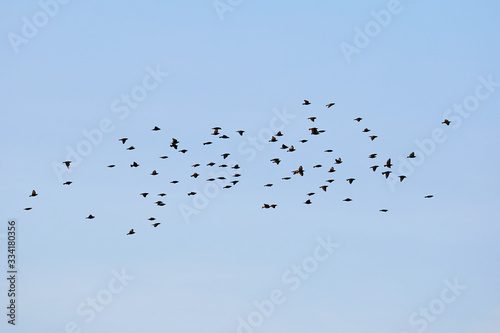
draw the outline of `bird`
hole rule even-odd
[[[130,165],[130,167],[137,167],[140,165],[138,164],[134,161],[133,164]]]
[[[152,221],[157,220],[153,217],[150,217],[148,220]]]
[[[446,124],[448,127],[450,125],[451,121],[447,119],[443,119],[445,120],[441,123],[443,124]]]
[[[219,133],[219,128],[217,127],[218,128],[213,128],[214,132],[213,130],[213,134],[212,132],[211,135],[218,135]]]
[[[383,166],[389,168],[390,168],[392,167],[391,158],[390,158],[385,162],[387,163]]]
[[[305,101],[301,104],[304,105],[310,105],[311,103],[307,100],[303,100]]]
[[[158,175],[158,172],[156,170],[152,170],[154,171],[150,174],[153,175]]]
[[[223,135],[218,138],[227,139],[229,138],[227,135]]]
[[[315,194],[314,192],[311,192],[306,194],[309,196],[311,196]]]
[[[155,202],[158,206],[160,206],[164,204],[161,200],[160,200]]]
[[[130,231],[126,234],[129,235],[135,234],[135,233],[134,229],[130,229]]]
[[[208,181],[215,181],[215,178],[210,178],[208,179],[206,180]]]
[[[240,134],[241,137],[245,131],[241,130],[240,130],[235,131],[239,134]]]
[[[178,152],[185,153],[189,150],[183,149],[182,150],[178,150],[180,151]]]
[[[196,173],[194,173],[189,177],[193,177],[196,178],[200,175],[199,174],[195,172]]]
[[[160,193],[159,192],[158,196],[162,197],[167,195],[164,193]]]
[[[210,141],[206,141],[208,142],[204,142],[203,145],[208,145],[213,143]]]
[[[234,185],[235,185],[240,181],[236,180],[234,180],[229,183],[232,183]]]
[[[361,132],[368,132],[371,131],[367,128],[366,128]]]
[[[279,131],[274,135],[277,136],[283,136],[282,132],[280,131]]]
[[[155,131],[159,131],[160,129],[160,128],[156,126],[151,130]]]
[[[316,165],[314,165],[313,168],[318,168],[323,166],[320,164]]]
[[[270,187],[274,185],[272,184],[268,183],[270,184],[266,184],[263,186],[267,187]]]
[[[165,159],[169,157],[165,155],[164,156],[160,156],[161,159]]]
[[[270,207],[274,209],[277,207],[277,204],[271,204]]]
[[[314,120],[317,119],[317,117],[309,117],[308,119],[312,121],[312,122],[316,121]]]
[[[328,108],[329,108],[334,105],[336,104],[334,103],[330,103],[325,106]]]
[[[145,193],[140,193],[140,195],[144,197],[144,198],[150,193],[143,192]]]
[[[385,209],[381,209],[378,211],[382,212],[386,212],[389,210]]]
[[[413,152],[411,153],[406,157],[409,158],[415,158],[415,153]]]
[[[304,175],[304,170],[302,166],[298,166],[300,167],[296,170],[295,170],[291,172],[295,175],[296,174],[298,174],[302,176]]]
[[[169,183],[171,183],[175,184],[179,182],[178,180],[174,180]]]
[[[214,130],[221,130],[221,127],[216,126],[216,127],[211,128]]]
[[[328,185],[323,185],[318,188],[320,188],[324,191],[326,192],[327,190]]]
[[[310,199],[309,199],[305,201],[304,204],[311,204],[312,203]]]
[[[85,218],[88,219],[93,219],[96,217],[94,216],[91,214],[90,214]]]
[[[292,152],[296,150],[292,144],[289,149],[288,148],[287,152]]]
[[[186,195],[191,196],[196,194],[196,192],[192,192],[194,191],[190,192]]]
[[[356,118],[353,120],[359,122],[364,118],[359,117],[357,118]]]
[[[289,147],[284,144],[281,144],[283,145],[279,148],[282,149],[286,149]]]
[[[230,168],[234,169],[239,169],[240,168],[238,164],[236,164]]]
[[[126,149],[128,150],[133,150],[136,148],[133,146],[131,146]]]
[[[226,164],[223,164],[219,165],[219,167],[227,167],[227,165]]]
[[[356,178],[349,178],[345,180],[349,182],[349,184],[352,184],[355,179]]]
[[[197,167],[201,165],[198,163],[194,164],[190,167]]]
[[[376,158],[377,154],[375,152],[374,154],[370,154],[369,157],[370,158]]]
[[[371,135],[373,136],[370,136],[370,138],[372,141],[376,139],[375,138],[379,137],[375,135]]]
[[[407,178],[405,175],[402,175],[398,176],[400,180],[400,182],[403,182],[404,179]]]
[[[221,177],[217,177],[217,179],[221,180],[225,180],[226,178],[222,176]]]
[[[331,183],[335,180],[333,179],[330,179],[326,180],[326,182]]]
[[[127,138],[122,138],[118,140],[122,142],[122,144],[126,144],[124,143],[129,139]]]
[[[370,167],[375,173],[376,169],[380,166],[376,165],[374,165]]]
[[[323,152],[329,152],[327,153],[332,152],[334,151],[332,149],[328,149]]]
[[[381,173],[386,176],[384,177],[387,179],[388,178],[390,173],[392,172],[390,171],[385,171]]]
[[[220,156],[224,157],[222,158],[225,159],[231,154],[229,153],[225,153]]]
[[[427,195],[423,198],[431,198],[434,196],[432,195]]]
[[[341,164],[342,162],[341,158],[340,157],[336,159],[335,160],[335,164]]]
[[[35,190],[32,190],[32,192],[30,196],[28,197],[34,197],[38,195]]]
[[[152,226],[156,228],[157,226],[161,224],[162,223],[156,222],[158,223],[153,223]]]
[[[240,177],[241,175],[242,174],[237,174],[237,173],[232,176],[234,177]]]
[[[265,203],[264,203],[262,207],[263,210],[265,208],[266,209],[270,208],[270,205]]]
[[[327,172],[332,173],[336,171],[333,166],[329,169],[329,171]]]
[[[64,185],[69,185],[73,182],[69,181],[67,181],[62,184]]]
[[[32,209],[32,207],[28,207],[24,208],[24,210],[28,211]]]
[[[349,202],[353,200],[352,199],[348,197],[349,198],[344,199],[343,201]]]
[[[275,136],[272,136],[270,140],[268,141],[270,142],[274,142],[278,141]]]
[[[110,168],[112,168],[116,166],[113,164],[106,166]]]
[[[206,165],[208,166],[212,166],[216,164],[214,162],[210,162]]]
[[[298,142],[305,143],[309,140],[304,139],[302,140],[301,140]]]
[[[289,180],[292,178],[290,177],[283,177],[282,180]]]
[[[311,130],[311,135],[319,135],[320,133],[318,132],[318,128],[314,127],[313,128],[309,128],[310,132]]]
[[[64,163],[66,166],[68,170],[70,167],[70,165],[71,161],[63,161],[65,162],[61,162]]]

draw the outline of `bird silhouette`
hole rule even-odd
[[[136,148],[133,146],[131,146],[126,149],[128,150],[133,150]]]
[[[405,175],[401,175],[399,176],[400,182],[403,182],[404,179],[407,178]]]
[[[158,223],[153,223],[152,226],[156,228],[157,226],[161,224],[162,223],[156,222]]]
[[[342,162],[341,158],[340,157],[336,159],[335,160],[335,164],[341,164]]]
[[[304,139],[302,140],[301,140],[298,142],[305,143],[309,141],[305,139]]]
[[[361,132],[369,132],[371,131],[367,128],[366,128]]]
[[[427,195],[423,198],[431,198],[434,196],[432,195]]]
[[[311,103],[307,100],[303,100],[305,101],[301,104],[304,105],[310,105]]]
[[[228,139],[230,138],[226,135],[223,135],[218,138],[226,139]]]
[[[220,156],[224,157],[222,158],[225,159],[231,154],[229,153],[225,153]]]
[[[386,180],[388,178],[390,173],[392,172],[390,171],[385,171],[381,173],[385,176]]]
[[[344,199],[343,201],[349,202],[353,200],[352,199],[348,197],[349,198]]]
[[[237,130],[239,131],[235,131],[239,134],[240,134],[241,137],[245,131],[241,130]]]
[[[289,149],[288,148],[287,152],[294,152],[296,150],[292,144]]]
[[[305,201],[304,204],[311,204],[312,203],[310,199],[309,199]]]
[[[389,210],[385,209],[380,209],[380,212],[386,212]]]
[[[309,117],[308,119],[312,121],[312,122],[316,121],[314,120],[317,119],[317,117]]]
[[[376,158],[377,154],[375,153],[376,154],[371,154],[370,153],[369,158]]]
[[[318,128],[314,127],[313,128],[309,128],[310,132],[311,130],[311,135],[318,135],[320,134],[318,130]]]
[[[415,158],[416,157],[414,152],[412,152],[406,157],[409,158]]]
[[[28,211],[32,209],[32,207],[28,207],[24,208],[24,210]]]
[[[210,141],[206,142],[204,142],[203,145],[209,145],[213,143]]]
[[[106,166],[110,168],[112,168],[116,166],[113,164]]]
[[[144,198],[150,193],[142,192],[144,193],[140,193],[140,195],[144,197]]]
[[[194,164],[190,167],[197,167],[201,165],[198,163]]]
[[[356,118],[353,120],[359,122],[364,118],[359,117],[357,118]]]
[[[331,173],[335,172],[336,170],[335,171],[334,167],[331,167],[328,172]]]
[[[122,144],[126,144],[124,143],[129,139],[127,138],[122,138],[118,140],[122,142]]]
[[[336,104],[334,103],[330,103],[325,106],[328,108],[329,108],[334,105]]]
[[[446,124],[448,127],[450,125],[451,121],[447,119],[443,119],[445,120],[441,123],[443,124]]]
[[[352,184],[355,179],[356,178],[349,178],[345,180],[349,182],[349,184]]]
[[[375,135],[371,135],[373,136],[370,136],[370,138],[372,141],[376,139],[375,138],[379,137]]]
[[[390,158],[385,162],[387,163],[383,166],[389,168],[390,168],[392,167],[391,158]]]
[[[38,195],[35,190],[32,190],[32,192],[30,196],[28,197],[34,197]]]
[[[212,166],[216,164],[214,162],[210,162],[206,165],[208,166]]]
[[[271,142],[277,142],[278,141],[275,136],[272,136],[270,140],[268,141]]]
[[[164,156],[160,156],[161,159],[166,159],[169,157],[165,155]]]
[[[280,137],[284,135],[281,133],[283,132],[279,131],[274,135]]]
[[[375,173],[376,169],[380,166],[376,165],[374,165],[370,167]]]
[[[69,185],[73,183],[71,181],[67,181],[62,184],[64,185]]]
[[[323,185],[318,188],[320,188],[324,191],[326,192],[327,190],[328,185]]]
[[[159,131],[160,129],[160,128],[156,126],[151,130],[155,131]]]
[[[158,175],[158,172],[156,170],[152,170],[154,171],[150,174],[153,175]]]
[[[138,164],[134,161],[130,166],[131,167],[137,167],[140,165]]]
[[[94,216],[91,214],[90,214],[85,218],[88,219],[93,219],[96,217]]]
[[[71,161],[65,161],[63,162],[66,166],[68,170],[70,167]]]
[[[192,192],[194,191],[190,192],[187,194],[189,196],[196,195],[196,192]]]
[[[130,231],[126,234],[129,235],[135,234],[135,233],[134,229],[130,229]]]

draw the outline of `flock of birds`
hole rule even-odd
[[[288,176],[281,178],[286,182],[296,175],[301,177],[304,176],[305,170],[301,164],[297,169],[291,171],[292,177]],[[386,169],[380,173],[387,179],[392,172],[391,169],[393,165],[390,157],[382,167]],[[231,177],[227,185],[223,186],[224,189],[228,189],[236,185],[241,174],[235,172]],[[213,127],[211,135],[216,136],[220,139],[231,139],[228,135],[220,133],[222,127]],[[184,154],[189,150],[186,149],[179,149],[179,141],[175,138],[171,139],[170,147]],[[335,158],[328,170],[330,174],[336,172],[335,167],[343,163],[341,157]],[[314,127],[309,127],[310,135],[316,136],[325,132],[325,130]],[[284,136],[283,132],[279,131],[270,138],[269,143],[278,142],[280,137]],[[296,151],[296,148],[292,145],[281,144],[280,149],[290,152]],[[236,170],[241,168],[238,164],[230,166],[221,162],[217,167],[226,168],[230,168]],[[272,203],[263,203],[262,209],[276,208],[278,204]],[[156,217],[150,217],[148,220],[152,222],[151,226],[157,228],[161,223],[155,221]],[[218,180],[222,180],[227,181],[226,177],[218,177],[205,179],[210,182]],[[281,162],[281,158],[274,158],[269,161],[277,165]],[[380,166],[376,164],[369,166],[374,173]],[[318,187],[323,191],[326,192],[329,185],[325,184]],[[136,168],[140,166],[135,160],[130,165],[131,168]],[[190,176],[196,179],[201,175],[197,172],[193,172]],[[62,161],[69,170],[72,161]],[[223,160],[227,159],[230,153],[224,153],[220,155]],[[402,182],[407,178],[405,175],[398,175],[399,181]],[[125,145],[129,139],[125,137],[118,140]],[[378,155],[375,153],[368,155],[368,159],[375,159]],[[351,185],[356,179],[347,177],[346,181]],[[158,206],[163,206],[166,204],[161,200],[154,202]],[[245,130],[237,130],[236,133],[240,136],[244,136]],[[406,158],[412,159],[416,157],[415,153],[411,152]],[[93,220],[96,217],[90,213],[85,219]],[[34,189],[29,197],[35,197],[39,195]],[[318,117],[312,116],[308,118],[313,124]],[[442,124],[449,126],[451,122],[445,118]],[[145,198],[151,193],[143,192],[138,194]],[[135,229],[130,229],[126,235],[131,235],[135,234]],[[368,135],[372,142],[379,136],[373,135]],[[216,162],[210,162],[205,165],[211,167],[215,166]],[[311,198],[303,202],[306,205],[312,204]],[[364,119],[359,117],[352,120],[359,123]],[[212,145],[213,141],[205,141],[202,145]],[[301,104],[307,106],[311,104],[307,99]],[[161,130],[157,125],[151,130],[156,132]],[[190,166],[196,168],[200,167],[201,163],[196,163]],[[156,176],[160,173],[154,170],[149,175]],[[187,193],[188,197],[198,194],[192,191]],[[72,181],[65,181],[63,185],[68,186],[72,184]],[[372,130],[365,128],[361,131],[366,134]],[[304,145],[309,140],[303,139],[298,141]],[[316,164],[311,168],[319,168],[324,167],[320,164]],[[325,106],[330,109],[336,103],[330,103]],[[136,148],[132,145],[125,149],[130,151]],[[348,197],[342,200],[348,202],[354,200]],[[266,187],[273,187],[272,182],[264,185]],[[334,151],[330,149],[323,151],[330,154]],[[166,196],[166,193],[159,193],[158,196],[162,197]],[[427,195],[423,198],[430,199],[434,195]],[[329,179],[325,181],[330,184],[335,179]],[[178,180],[173,180],[169,183],[175,184],[179,182]],[[306,195],[310,197],[316,193],[310,192]],[[163,155],[160,159],[167,159],[169,156]],[[111,164],[107,168],[113,168],[117,165]],[[389,212],[384,207],[380,212]],[[33,207],[27,207],[23,209],[29,211]]]

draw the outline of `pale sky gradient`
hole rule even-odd
[[[213,1],[70,1],[55,8],[53,0],[2,3],[0,7],[2,126],[0,249],[1,269],[5,272],[7,220],[18,221],[18,265],[17,332],[175,332],[179,333],[362,332],[430,332],[491,333],[500,331],[499,250],[498,111],[500,107],[500,3],[490,0],[471,3],[410,1]],[[223,168],[205,166],[209,161],[240,166],[240,184],[212,195],[205,179],[218,177]],[[262,302],[271,300],[273,291],[282,293],[279,305],[255,327],[244,327]],[[6,321],[7,284],[0,282],[2,332],[15,331]],[[391,180],[403,173],[408,177],[403,183],[388,183],[380,173],[389,156],[393,161]],[[297,278],[293,265],[317,263],[307,278]],[[285,135],[276,143],[267,143],[269,131],[279,127]],[[341,246],[329,253],[317,247],[328,238]],[[440,311],[429,320],[419,312],[431,305]],[[209,134],[215,125],[231,138],[225,141]],[[79,161],[67,151],[86,148],[91,150]],[[183,155],[169,146],[173,136],[188,152]],[[98,296],[105,304],[94,311],[86,302]],[[339,156],[344,161],[332,175],[326,172]],[[466,288],[453,294],[447,286],[455,281]],[[307,170],[304,177],[291,175],[300,164]],[[312,137],[307,129],[314,126],[327,131]],[[278,148],[282,143],[296,146],[292,154]],[[116,277],[123,269],[130,278],[121,284]],[[67,157],[74,161],[69,172],[61,169]],[[129,104],[122,98],[130,93],[140,97]],[[155,229],[147,219],[153,215],[161,224]],[[182,212],[187,206],[197,211],[188,218]],[[326,193],[318,187],[335,178]],[[276,209],[261,209],[263,203],[277,203]],[[419,155],[414,161],[405,158],[413,150]],[[283,160],[278,166],[268,161],[276,156]],[[368,167],[375,163],[381,166],[374,174]],[[445,117],[453,121],[449,127],[441,124]],[[345,45],[357,51],[346,56]],[[163,200],[167,205],[157,208],[155,200]],[[376,160],[367,159],[370,153],[378,153]],[[92,144],[84,133],[94,133]],[[227,152],[232,154],[224,161],[220,155]],[[33,188],[40,195],[28,198]],[[38,31],[28,31],[38,21]],[[117,139],[130,138],[124,146]],[[351,186],[344,179],[357,178]],[[372,143],[368,134],[379,136]],[[141,167],[128,167],[135,160]],[[188,177],[196,170],[201,177]],[[125,236],[134,227],[136,235]],[[304,98],[313,104],[303,107]],[[246,130],[241,138],[235,131]]]

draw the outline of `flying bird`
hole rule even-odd
[[[307,100],[303,100],[305,101],[301,104],[304,105],[310,105],[311,103]]]
[[[236,164],[230,168],[234,169],[239,169],[240,168],[238,164]]]
[[[96,217],[94,216],[91,214],[90,214],[85,218],[88,219],[93,219]]]
[[[407,157],[408,158],[415,158],[416,157],[414,152],[410,153]]]
[[[392,167],[391,158],[389,158],[384,166],[385,167],[390,168]]]
[[[271,136],[273,137],[268,141],[270,142],[274,142],[278,141],[275,136]]]
[[[379,137],[375,135],[371,135],[373,136],[370,136],[370,138],[372,141],[376,139],[375,138]]]
[[[153,217],[150,217],[148,220],[152,221],[157,220]]]
[[[352,199],[348,197],[349,198],[344,199],[343,201],[349,202],[353,200]]]
[[[349,178],[345,180],[349,182],[349,184],[352,184],[355,179],[356,178]]]
[[[335,180],[333,179],[330,179],[326,180],[326,182],[331,183]]]
[[[331,173],[335,172],[336,170],[335,171],[334,167],[331,167],[328,172]]]
[[[289,180],[292,178],[290,177],[283,177],[282,180]]]
[[[370,167],[375,173],[376,169],[380,166],[376,165],[374,165]]]
[[[140,165],[138,164],[134,161],[133,164],[130,165],[130,167],[137,167]]]
[[[198,163],[194,164],[190,167],[197,167],[201,165]]]
[[[374,154],[370,154],[369,157],[370,158],[376,158],[377,154],[375,152]]]
[[[162,197],[167,195],[164,193],[160,193],[159,192],[158,196]]]
[[[106,166],[110,168],[112,168],[116,166],[113,164]]]
[[[153,175],[158,175],[158,172],[156,170],[152,170],[154,171],[150,174]]]
[[[157,226],[161,224],[162,223],[156,222],[158,223],[153,223],[152,226],[156,228]]]
[[[329,108],[334,105],[336,104],[334,103],[330,103],[325,106],[328,108]]]
[[[129,235],[135,234],[135,233],[134,229],[130,229],[130,231],[126,234]]]
[[[178,151],[182,153],[185,154],[188,150],[184,149]]]
[[[144,197],[144,198],[150,193],[143,192],[145,193],[140,193],[140,195]]]
[[[309,196],[311,196],[315,194],[314,192],[311,192],[306,194]]]
[[[356,118],[353,120],[359,122],[364,118],[359,117],[357,118]]]
[[[160,129],[160,128],[156,126],[151,130],[155,131],[159,131]]]
[[[389,210],[385,209],[381,209],[378,211],[382,212],[386,212]]]
[[[386,176],[384,177],[387,179],[388,178],[390,173],[392,172],[390,171],[385,171],[381,173]]]
[[[314,127],[313,128],[309,128],[310,132],[311,130],[311,135],[319,135],[320,133],[318,132],[318,128]]]
[[[203,145],[208,145],[213,143],[210,141],[206,142],[204,142]]]
[[[443,124],[446,124],[448,127],[450,125],[451,121],[447,119],[443,119],[445,120],[441,123]]]
[[[308,119],[312,121],[312,122],[316,121],[314,120],[317,119],[317,117],[309,117]]]
[[[313,168],[318,168],[323,166],[320,164],[316,165],[314,165]]]
[[[118,140],[122,142],[122,144],[126,144],[124,143],[129,139],[127,138],[122,138]]]
[[[404,179],[407,178],[405,175],[401,175],[399,176],[400,182],[403,182]]]
[[[311,204],[312,203],[310,199],[309,199],[305,201],[304,204]]]
[[[274,135],[277,136],[283,136],[282,132],[280,131],[279,131]]]
[[[29,197],[34,197],[38,195],[34,189]]]
[[[434,196],[432,195],[427,195],[423,198],[431,198]]]
[[[69,185],[73,182],[69,181],[67,181],[62,184],[64,185]]]
[[[371,131],[367,128],[366,128],[361,132],[368,132]]]
[[[165,159],[169,157],[165,155],[164,156],[160,156],[161,159]]]
[[[227,139],[229,138],[227,135],[223,135],[218,138]]]
[[[296,150],[292,144],[289,149],[288,148],[287,152],[292,152]]]
[[[128,150],[133,150],[136,148],[133,146],[131,146],[126,149]]]
[[[70,165],[71,161],[63,161],[65,162],[61,162],[65,164],[68,169],[70,168]]]
[[[231,154],[229,153],[225,153],[220,156],[224,157],[222,158],[225,159]]]
[[[24,210],[28,211],[32,209],[32,207],[26,207],[28,208],[24,208]]]
[[[191,196],[196,194],[196,192],[192,192],[194,191],[190,192],[186,195]]]
[[[235,131],[239,134],[240,134],[241,137],[245,131],[241,130],[237,130],[239,131]]]
[[[304,139],[302,140],[301,140],[298,142],[305,143],[309,140]]]
[[[270,184],[266,184],[263,186],[267,187],[270,187],[274,185],[272,184],[268,183]]]
[[[335,164],[341,164],[342,162],[341,158],[340,157],[336,159],[335,160]]]
[[[206,165],[208,166],[212,166],[216,164],[214,162],[210,162]]]
[[[323,152],[329,152],[327,153],[332,152],[334,151],[332,149],[328,149]]]
[[[326,192],[328,185],[324,185],[319,187],[320,188],[324,191]]]
[[[169,183],[171,183],[175,184],[179,182],[178,180],[174,180]]]

